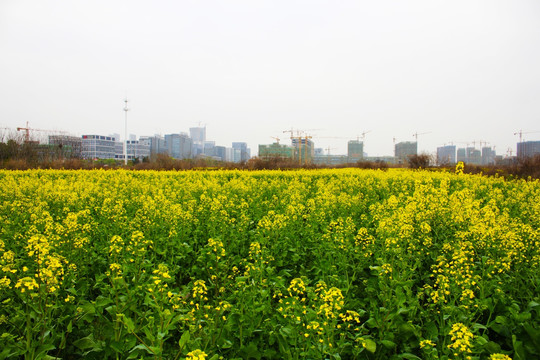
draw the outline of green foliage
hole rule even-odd
[[[399,170],[378,171],[353,169],[343,170],[245,172],[241,171],[142,172],[120,171],[0,171],[0,291],[0,358],[51,359],[55,358],[180,359],[188,358],[297,359],[303,358],[332,359],[480,359],[497,358],[530,359],[540,357],[540,299],[538,294],[540,257],[540,184],[536,181],[514,181],[457,174]]]

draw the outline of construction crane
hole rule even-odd
[[[331,161],[330,154],[330,150],[335,150],[336,148],[327,147],[325,150],[327,151],[327,164],[330,165]]]
[[[535,131],[523,132],[522,130],[518,130],[520,131],[514,133],[514,135],[519,135],[520,141],[520,143],[523,142],[523,136],[521,135],[525,134],[536,133],[540,133],[540,131]]]
[[[507,156],[512,157],[513,150],[511,149],[513,148],[508,148],[507,152]]]
[[[25,131],[25,142],[29,142],[30,135],[29,133],[31,129],[29,128],[28,121],[26,123],[26,127],[17,127],[17,131]]]
[[[317,139],[350,139],[350,137],[346,137],[330,136],[313,136]]]
[[[299,164],[302,165],[302,140],[305,140],[307,146],[308,139],[312,139],[312,136],[306,135],[300,135],[305,132],[306,134],[307,130],[296,130],[297,136],[294,136],[294,131],[291,127],[291,130],[286,130],[282,132],[285,133],[289,132],[291,141],[298,140],[298,152]],[[307,163],[307,152],[305,158],[304,162]],[[318,129],[310,129],[313,130],[320,130]]]
[[[357,135],[357,140],[358,142],[361,136],[362,138],[362,140],[364,143],[366,134],[370,133],[371,131],[370,129],[369,131],[365,131],[360,134],[362,135]]]
[[[490,144],[488,141],[479,140],[479,145],[481,149],[486,146]],[[473,143],[474,145],[474,142]]]
[[[67,132],[63,131],[55,131],[39,129],[31,128],[29,127],[28,120],[26,123],[26,127],[17,127],[17,131],[25,131],[25,141],[26,143],[30,142],[30,131],[35,131],[48,132],[53,133],[53,132],[61,134],[67,134]]]
[[[428,132],[420,133],[417,132],[413,134],[413,138],[414,136],[416,140],[417,143],[418,141],[418,136],[431,133],[432,132]]]
[[[284,130],[283,133],[290,133],[290,135],[291,141],[294,137],[294,132],[295,132],[292,127],[291,130]],[[299,134],[299,132],[297,129],[297,134]]]
[[[271,136],[271,138],[275,139],[277,144],[279,144],[280,138]]]

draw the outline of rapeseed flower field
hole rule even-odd
[[[183,172],[123,171],[0,171],[0,359],[302,359],[539,359],[540,351],[540,182],[464,175],[459,167],[455,173],[431,172],[394,169],[385,171],[351,169],[278,171],[191,171]]]

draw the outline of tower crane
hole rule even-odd
[[[366,134],[370,133],[372,131],[370,130],[368,131],[364,131],[360,134],[362,135],[357,135],[357,141],[359,141],[359,138],[362,137],[362,141],[365,142],[365,138]]]
[[[327,164],[330,164],[331,163],[330,154],[330,150],[335,150],[336,148],[327,147],[325,150],[327,151]]]
[[[514,135],[519,135],[520,141],[520,143],[524,141],[522,141],[523,136],[521,135],[525,134],[536,133],[540,133],[540,131],[535,131],[523,132],[522,130],[518,130],[520,131],[514,133]]]
[[[30,129],[27,120],[26,125],[26,127],[17,127],[17,131],[25,131],[25,142],[29,142],[30,134],[29,136]]]
[[[413,138],[414,136],[416,140],[417,143],[418,141],[418,136],[431,133],[432,132],[428,132],[420,133],[417,132],[413,134]]]
[[[275,139],[277,144],[279,144],[280,138],[271,136],[271,138]]]
[[[484,147],[485,147],[490,144],[488,141],[479,140],[479,145],[481,149]]]
[[[303,135],[300,134],[305,133],[309,130],[296,130],[298,136],[294,136],[294,131],[291,127],[291,130],[286,130],[282,132],[285,133],[289,132],[291,141],[295,140],[294,139],[298,140],[298,145],[299,163],[301,166],[302,162],[302,140],[305,140],[307,146],[307,141],[312,138],[312,136],[306,135],[301,136]],[[307,152],[305,158],[304,162],[308,163],[307,162]],[[310,129],[310,131],[319,130],[321,129]]]
[[[28,120],[26,123],[26,127],[17,127],[17,131],[24,131],[25,133],[25,141],[26,143],[30,142],[30,131],[52,132],[51,130],[47,130],[32,128],[29,127]],[[67,132],[63,131],[55,131],[54,132],[58,133],[63,134],[67,134]]]
[[[511,149],[513,148],[508,148],[507,152],[507,156],[512,157],[513,150]]]

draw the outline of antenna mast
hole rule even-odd
[[[125,106],[123,110],[124,110],[125,114],[125,132],[124,151],[124,161],[126,166],[127,164],[128,159],[127,150],[127,114],[129,110],[128,105],[128,100],[127,98],[123,101],[125,102]]]

